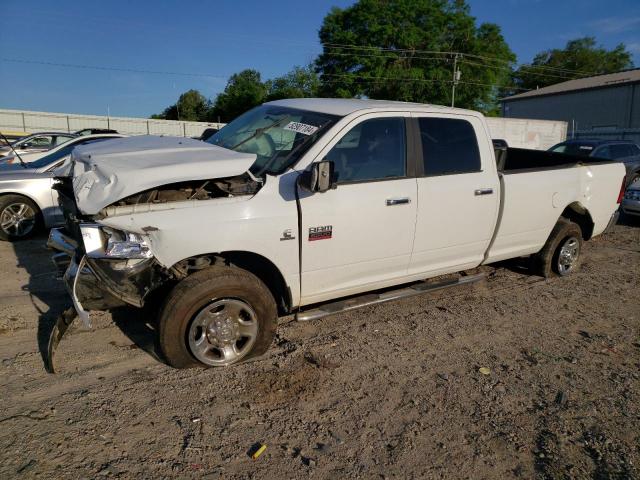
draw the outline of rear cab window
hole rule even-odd
[[[433,176],[472,173],[481,171],[481,157],[477,138],[474,127],[469,121],[462,119],[427,117],[420,117],[418,121],[422,151],[423,176]]]

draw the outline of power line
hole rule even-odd
[[[344,49],[367,50],[375,50],[384,52],[388,52],[418,54],[436,54],[453,56],[458,55],[479,59],[507,64],[513,64],[526,67],[562,71],[569,73],[588,75],[596,74],[598,72],[587,72],[543,65],[523,64],[518,64],[510,60],[500,58],[460,52],[450,51],[425,50],[417,49],[403,49],[373,46],[363,46],[344,44],[327,43],[322,45],[324,48],[335,49],[340,48]]]
[[[199,73],[192,73],[168,71],[162,71],[146,70],[118,67],[112,67],[91,65],[73,64],[51,62],[0,57],[0,61],[16,63],[43,65],[68,68],[87,69],[106,71],[115,71],[124,72],[163,75],[190,76],[200,77],[219,78],[227,79],[229,75]]]
[[[376,76],[367,76],[355,74],[326,74],[325,72],[324,76],[349,78],[367,81],[372,81],[381,83],[390,81],[412,83],[410,82],[429,83],[451,83],[454,81],[450,79],[428,79],[406,78],[400,78]],[[483,86],[488,86],[503,89],[508,89],[524,91],[530,91],[528,89],[510,86],[466,81],[458,80],[457,84],[465,84]]]

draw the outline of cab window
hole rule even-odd
[[[383,180],[404,177],[406,173],[406,143],[405,122],[404,118],[398,117],[368,119],[354,127],[342,137],[340,141],[331,149],[326,158],[334,163],[334,170],[337,174],[337,183],[344,183]]]
[[[474,129],[470,122],[465,120],[446,118],[426,118],[419,118],[420,134],[423,154],[424,176],[431,176],[468,173],[481,171],[481,159],[477,140]]]

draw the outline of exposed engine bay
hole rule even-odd
[[[110,205],[110,207],[146,204],[158,204],[181,201],[194,200],[204,200],[225,197],[231,197],[243,195],[252,195],[258,192],[262,185],[262,181],[256,179],[247,173],[238,176],[219,179],[186,181],[165,185],[128,196]]]

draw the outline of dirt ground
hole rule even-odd
[[[612,232],[586,244],[582,269],[570,277],[546,280],[530,275],[515,262],[488,268],[489,280],[472,287],[438,292],[307,323],[283,319],[273,350],[257,361],[224,369],[175,371],[154,358],[152,327],[134,310],[96,317],[93,331],[76,325],[60,346],[58,357],[63,372],[53,376],[44,371],[41,351],[56,314],[67,305],[67,297],[55,276],[42,238],[16,244],[0,243],[0,478],[304,478],[595,478],[640,479],[640,224],[628,220]],[[256,461],[247,455],[258,441],[268,447]],[[489,368],[488,376],[478,372],[481,367]]]

